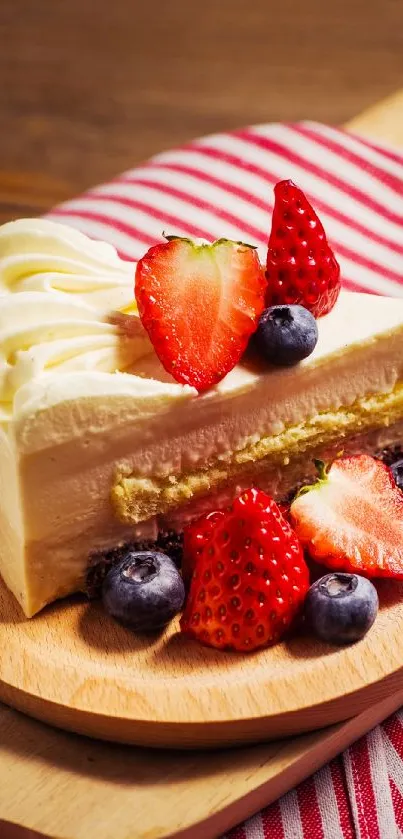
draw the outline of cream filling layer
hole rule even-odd
[[[328,439],[326,444],[320,445],[298,454],[298,449],[285,466],[280,460],[276,463],[267,458],[257,464],[249,464],[250,469],[232,478],[222,487],[181,504],[165,516],[155,516],[137,526],[118,521],[110,506],[102,500],[95,514],[85,498],[80,496],[81,506],[77,506],[77,517],[67,532],[54,531],[24,540],[18,520],[8,520],[0,506],[0,559],[4,579],[19,600],[27,616],[32,616],[49,602],[84,588],[90,557],[95,561],[95,554],[125,543],[155,539],[159,528],[182,529],[184,523],[198,515],[228,503],[235,494],[254,480],[264,489],[277,498],[281,498],[300,481],[312,477],[315,468],[309,457],[333,457],[339,452]],[[387,445],[403,441],[403,422],[354,435],[342,437],[342,446],[347,453],[362,451],[375,452]],[[43,490],[35,474],[23,476],[39,493]],[[29,502],[29,498],[21,497],[22,507]],[[4,481],[12,479],[12,467],[10,474],[4,476]],[[0,430],[0,455],[3,461],[1,434]],[[109,476],[104,472],[105,485]],[[71,479],[67,491],[71,487]]]

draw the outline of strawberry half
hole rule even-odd
[[[167,242],[152,247],[137,264],[135,283],[135,295],[142,323],[164,368],[179,382],[191,385],[201,392],[220,381],[237,363],[245,350],[251,335],[256,329],[259,317],[263,309],[266,283],[256,250],[245,244],[223,240],[208,244],[197,245],[188,239],[170,238]]]
[[[291,504],[291,518],[298,537],[313,559],[332,569],[358,572],[368,576],[383,576],[403,578],[403,493],[397,488],[389,467],[368,455],[357,455],[336,460],[327,473],[321,464],[319,482],[303,491]]]
[[[260,490],[252,488],[241,494],[229,508],[203,517],[186,528],[184,543],[184,565],[187,574],[192,572],[190,589],[185,609],[181,619],[181,630],[189,636],[210,646],[241,651],[249,651],[278,642],[289,628],[302,606],[309,584],[309,574],[298,539],[272,499]]]
[[[327,241],[324,229],[319,219],[303,193],[291,180],[283,180],[274,187],[275,201],[267,257],[266,276],[268,284],[266,298],[266,305],[287,304],[300,304],[311,311],[316,318],[329,312],[334,306],[340,291],[340,268]]]

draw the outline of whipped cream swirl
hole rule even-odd
[[[16,394],[25,384],[45,375],[54,377],[65,371],[100,371],[111,373],[129,370],[135,361],[149,353],[152,347],[141,325],[134,299],[134,264],[121,260],[112,245],[92,240],[75,229],[43,219],[23,219],[3,225],[0,229],[0,423],[10,419]],[[129,313],[138,321],[138,334],[128,340],[123,339],[115,326],[108,322],[108,316],[114,310]]]

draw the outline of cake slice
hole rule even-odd
[[[343,291],[331,312],[318,320],[319,338],[314,352],[297,366],[285,369],[268,366],[255,356],[247,354],[219,383],[202,393],[177,382],[163,369],[141,324],[133,298],[134,266],[119,259],[113,248],[63,226],[43,220],[22,220],[2,226],[0,235],[0,573],[29,617],[51,601],[87,587],[88,571],[102,561],[105,553],[125,544],[149,544],[167,534],[180,533],[187,520],[230,499],[239,489],[255,483],[280,501],[314,474],[313,458],[330,459],[342,453],[362,452],[377,453],[403,442],[403,301]],[[134,327],[129,340],[110,320],[110,312],[130,313]]]

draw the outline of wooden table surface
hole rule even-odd
[[[0,220],[40,213],[53,204],[142,160],[151,154],[199,135],[255,122],[309,118],[340,124],[403,84],[403,0],[276,0],[114,0],[2,0],[0,4]]]

